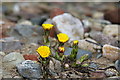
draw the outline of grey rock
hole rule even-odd
[[[61,72],[62,68],[61,66],[61,62],[53,58],[52,59],[51,61],[50,59],[49,67],[52,72],[57,72],[55,73]]]
[[[38,64],[30,60],[27,60],[17,65],[18,73],[19,71],[20,75],[26,78],[31,79],[39,79],[40,78],[42,73],[41,70],[41,66]]]
[[[105,73],[107,76],[117,76],[118,74],[118,73],[115,69],[111,68],[110,68],[106,70]]]
[[[34,26],[26,25],[16,25],[15,30],[21,35],[25,37],[30,37],[33,33],[34,31],[33,30]]]
[[[91,58],[92,56],[92,52],[80,49],[78,49],[78,53],[77,54],[76,59],[78,59],[84,55],[88,54],[88,58]]]
[[[21,40],[25,43],[38,43],[38,41],[42,42],[43,41],[43,37],[44,31],[42,27],[40,26],[36,27],[31,25],[18,25],[10,31],[10,36],[13,36],[18,39]],[[25,27],[26,27],[26,28],[25,29]]]
[[[111,36],[108,36],[100,32],[92,31],[90,33],[90,37],[91,37],[99,43],[103,45],[105,44],[109,44],[114,46],[118,46],[118,41]]]
[[[120,60],[118,60],[115,62],[115,66],[116,68],[119,72],[120,74]]]
[[[21,49],[22,46],[20,41],[15,39],[14,37],[8,37],[6,38],[0,39],[0,51],[7,52],[13,51],[14,50]],[[12,46],[12,47],[11,48],[11,46]]]
[[[72,48],[66,47],[65,50],[64,55],[70,55],[72,50]]]
[[[99,66],[95,63],[93,62],[89,64],[90,69],[91,68],[98,69]]]
[[[34,24],[38,25],[42,25],[46,20],[48,17],[49,16],[36,16],[38,17],[31,18],[31,22]]]
[[[17,67],[15,66],[25,60],[24,58],[20,53],[16,52],[12,52],[10,53],[3,58],[3,66],[7,68],[12,68]]]

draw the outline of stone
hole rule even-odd
[[[52,19],[55,23],[56,24],[56,28],[57,28],[59,32],[64,33],[68,35],[70,39],[69,41],[76,40],[78,40],[83,39],[84,35],[83,37],[84,33],[84,29],[82,23],[78,18],[74,17],[70,14],[69,13],[65,13],[60,15],[59,15],[52,18]]]
[[[118,46],[118,41],[111,36],[108,36],[100,32],[92,31],[90,33],[90,37],[102,45],[109,44],[109,45]]]
[[[114,36],[112,37],[117,37],[118,39],[119,33],[118,31],[120,30],[118,30],[120,26],[118,25],[106,25],[104,29],[103,28],[103,32],[105,35]]]
[[[38,43],[38,41],[42,41],[41,42],[43,41],[43,37],[44,31],[42,27],[40,26],[36,27],[38,26],[28,25],[17,25],[11,30],[10,35],[11,36],[13,36],[18,39],[22,41],[24,42],[22,43]]]
[[[22,20],[18,22],[18,25],[32,25],[32,22],[31,22],[27,20]]]
[[[104,13],[100,12],[96,12],[92,14],[94,15],[92,17],[96,19],[103,19]]]
[[[26,25],[16,25],[15,30],[21,35],[25,37],[30,37],[33,33],[34,31],[33,30],[34,26]]]
[[[58,15],[60,15],[64,13],[65,12],[61,9],[59,8],[55,8],[51,11],[50,16],[50,18],[52,18]]]
[[[120,60],[118,60],[115,62],[115,66],[118,72],[120,73]]]
[[[108,11],[104,13],[104,19],[109,21],[114,24],[120,24],[120,17],[119,13],[120,15],[119,11],[120,13],[120,8],[119,8],[112,10],[108,10]]]
[[[105,78],[107,76],[102,72],[91,72],[90,74],[91,78]]]
[[[0,56],[5,56],[5,53],[4,52],[0,52]]]
[[[10,52],[16,50],[21,49],[22,46],[20,41],[16,39],[13,37],[5,37],[7,38],[0,39],[0,51],[6,52]],[[12,47],[11,48],[11,46],[12,46]]]
[[[43,23],[47,20],[48,16],[44,15],[46,16],[39,16],[32,18],[31,17],[31,21],[33,24],[42,26]]]
[[[49,67],[52,72],[56,72],[57,73],[61,72],[62,67],[61,66],[61,62],[53,58],[52,59],[51,61],[50,59]]]
[[[23,56],[25,60],[27,60],[38,61],[38,55],[32,54],[24,54]]]
[[[93,62],[92,61],[89,65],[89,67],[94,69],[98,69],[99,66],[95,63]]]
[[[92,57],[92,52],[80,49],[78,49],[78,53],[77,54],[76,59],[78,59],[84,55],[86,55],[87,53],[88,57],[87,59]]]
[[[120,59],[120,48],[109,45],[107,45],[107,44],[103,46],[102,50],[103,52],[103,56],[109,59],[114,61]]]
[[[118,76],[118,72],[114,69],[112,68],[108,68],[105,72],[105,74],[109,77],[114,76]]]
[[[26,78],[31,79],[37,79],[41,78],[41,74],[42,74],[41,70],[41,66],[33,61],[29,60],[25,60],[25,61],[17,65],[17,68],[20,75]]]
[[[98,45],[91,43],[85,40],[88,40],[95,43],[97,42],[92,39],[82,39],[84,40],[79,40],[78,47],[81,49],[93,52],[93,53],[96,52],[97,47]]]
[[[25,60],[21,54],[17,52],[12,52],[10,53],[5,56],[4,55],[3,62],[3,66],[9,68],[15,68],[17,64],[18,64]]]
[[[64,55],[68,55],[66,56],[70,55],[73,48],[65,47],[65,50]]]

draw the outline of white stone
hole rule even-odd
[[[104,13],[102,12],[96,12],[93,14],[93,18],[98,19],[103,19]]]
[[[119,30],[118,29],[120,26],[118,25],[106,25],[104,29],[103,28],[103,33],[107,35],[115,37],[113,36],[117,36],[116,37],[120,36],[119,31],[118,33]]]
[[[120,58],[120,48],[116,47],[106,44],[107,45],[104,45],[102,49],[103,52],[103,56],[111,60],[116,61],[114,60],[119,60]]]
[[[60,31],[62,33],[63,33],[67,34],[70,38],[70,41],[74,40],[78,40],[83,39],[84,31],[84,30],[83,26],[81,22],[78,18],[74,17],[70,14],[69,13],[66,13],[56,16],[52,19],[56,24],[56,26],[59,32]]]
[[[88,40],[95,43],[97,42],[91,39],[87,38],[88,39],[80,40],[79,39],[78,47],[81,49],[93,52],[97,52],[96,51],[95,47],[96,49],[98,45],[96,45],[92,43],[85,41]]]
[[[1,57],[2,56],[5,56],[5,53],[4,52],[0,52]]]
[[[24,20],[17,23],[20,25],[32,25],[32,22],[31,22],[27,20]]]
[[[12,68],[17,67],[15,66],[25,60],[24,58],[20,53],[16,52],[12,52],[10,53],[3,58],[3,66],[7,67],[8,68]]]

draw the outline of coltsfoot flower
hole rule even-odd
[[[78,44],[78,40],[74,40],[73,43],[74,44]]]
[[[63,53],[65,50],[65,48],[63,47],[59,47],[58,50]]]
[[[54,25],[50,24],[42,24],[43,29],[48,30],[52,29]]]
[[[61,33],[57,34],[57,35],[59,42],[60,42],[64,43],[68,41],[69,39],[68,35],[67,35],[63,33]]]
[[[40,55],[40,56],[44,58],[49,57],[50,53],[50,48],[46,46],[41,46],[36,50]]]

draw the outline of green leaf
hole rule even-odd
[[[79,60],[81,63],[86,59],[88,58],[88,54],[84,54],[86,55],[81,56]]]
[[[88,67],[90,65],[86,63],[87,64],[83,64],[80,66],[84,67]]]

